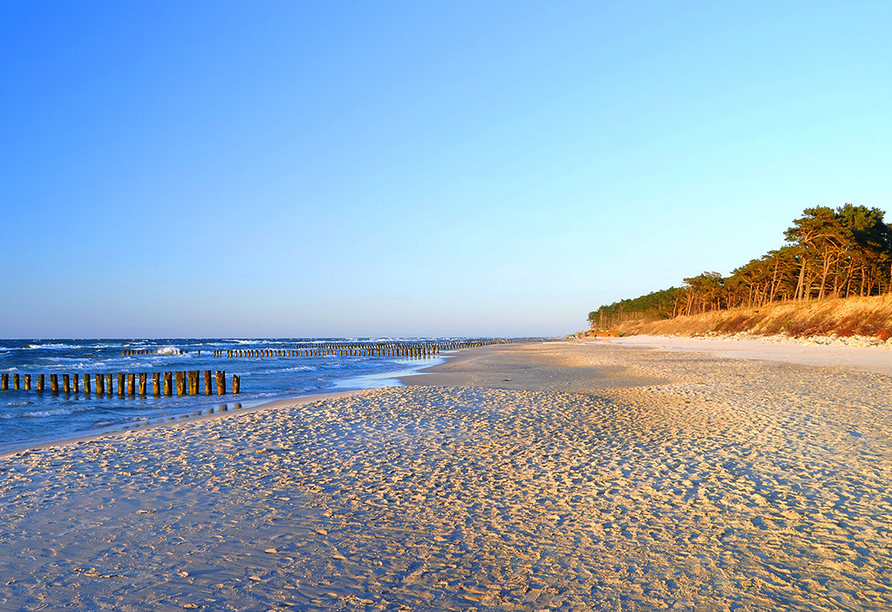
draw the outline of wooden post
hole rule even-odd
[[[221,370],[215,371],[216,383],[216,395],[226,395],[225,372]]]
[[[79,392],[79,378],[77,374],[74,374],[72,378],[73,378],[73,382],[72,389],[73,393],[76,394]]]
[[[105,375],[105,391],[107,395],[112,395],[114,391],[113,386],[113,376],[110,372]]]
[[[50,374],[50,379],[51,393],[57,394],[59,391],[58,374]]]
[[[96,395],[100,395],[104,394],[104,378],[102,374],[94,374],[95,388]]]
[[[62,378],[63,382],[63,389],[64,393],[69,394],[71,393],[71,383],[69,374],[63,374]]]
[[[176,392],[178,396],[185,395],[186,389],[185,372],[181,371],[176,371]]]
[[[13,377],[14,383],[14,389],[18,391],[21,387],[20,382],[20,376],[18,373],[14,373]]]
[[[81,375],[83,376],[84,394],[91,394],[91,385],[90,374],[85,374]]]
[[[161,396],[161,383],[160,385],[161,373],[159,372],[152,372],[153,396]]]
[[[43,392],[45,387],[44,382],[45,384],[45,379],[44,374],[38,374],[37,385],[37,391]]]
[[[188,377],[189,395],[197,395],[199,392],[199,371],[188,371]]]
[[[117,373],[117,389],[119,395],[125,395],[125,377],[124,373]]]
[[[2,373],[0,376],[0,390],[8,390],[9,384],[9,373]]]
[[[164,395],[168,396],[172,395],[172,374],[169,372],[164,372]]]
[[[147,379],[147,373],[139,373],[138,384],[138,394],[142,396],[146,395]]]
[[[131,396],[135,395],[135,373],[127,373],[127,394]]]
[[[212,395],[212,375],[211,370],[205,370],[203,374],[204,374],[204,389],[205,395]]]
[[[237,375],[233,375],[232,386],[232,393],[237,395],[240,391],[240,377]]]

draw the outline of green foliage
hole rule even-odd
[[[602,306],[596,311],[589,312],[588,321],[592,327],[608,328],[622,321],[633,319],[646,319],[650,320],[670,318],[675,317],[679,294],[683,293],[683,289],[672,287],[632,299],[624,299],[609,305]]]
[[[892,226],[885,224],[883,210],[846,204],[835,209],[824,207],[808,208],[784,233],[786,244],[736,269],[727,278],[716,272],[705,272],[684,280],[684,286],[655,292],[633,299],[624,299],[589,313],[588,320],[593,327],[609,327],[630,319],[658,319],[744,306],[755,307],[780,301],[875,295],[892,291]]]

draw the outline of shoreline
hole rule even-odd
[[[101,610],[248,609],[303,610],[474,609],[687,609],[812,610],[818,602],[833,601],[846,609],[881,610],[892,608],[892,552],[889,547],[892,476],[891,376],[832,363],[826,367],[631,346],[566,341],[475,349],[405,380],[406,386],[358,391],[218,415],[61,446],[51,446],[0,458],[0,543],[8,553],[1,560],[0,609],[33,610],[71,606]]]
[[[121,426],[113,426],[85,435],[76,435],[72,437],[54,440],[42,441],[15,449],[3,450],[0,454],[0,459],[36,450],[45,450],[50,448],[76,445],[82,443],[108,439],[134,432],[151,430],[157,428],[170,427],[175,428],[180,425],[199,422],[231,418],[265,409],[273,409],[294,406],[319,399],[333,399],[353,393],[362,393],[365,389],[358,390],[305,395],[279,399],[248,406],[200,414],[184,414],[173,417],[169,417],[135,425]],[[240,402],[234,402],[237,406]]]
[[[892,375],[892,352],[886,346],[852,346],[804,343],[797,341],[780,341],[774,338],[727,336],[695,337],[679,336],[636,335],[616,338],[589,338],[547,341],[537,344],[588,344],[679,352],[701,353],[721,358],[759,360],[826,368],[837,367],[850,367],[870,372]],[[146,429],[235,416],[260,410],[290,407],[318,400],[333,399],[379,388],[375,385],[342,391],[331,390],[265,401],[251,400],[245,403],[262,402],[252,405],[200,414],[182,414],[142,423],[108,427],[88,434],[42,441],[0,451],[0,458],[34,449],[41,449],[61,445],[69,445]],[[482,352],[501,352],[508,347],[525,345],[493,345],[474,349],[443,353],[438,356],[440,363],[416,368],[411,373],[403,374],[405,369],[373,375],[374,380],[396,380],[399,386],[433,386],[475,384],[500,388],[512,388],[518,385],[499,385],[494,383],[510,381],[498,378],[494,373],[490,378],[470,377],[464,367],[479,360]],[[229,401],[219,403],[239,406],[241,402]],[[502,375],[512,375],[506,371]]]
[[[186,413],[154,419],[104,427],[88,433],[24,443],[22,445],[0,449],[0,458],[35,449],[42,449],[59,445],[69,445],[156,427],[175,426],[179,424],[205,420],[223,418],[252,412],[258,410],[286,407],[320,399],[331,399],[380,387],[376,384],[341,391],[335,390],[341,386],[349,386],[350,382],[365,379],[372,383],[385,380],[399,380],[417,375],[419,371],[431,366],[409,368],[413,373],[405,374],[406,368],[391,372],[355,377],[336,382],[332,389],[269,400],[221,401],[208,412],[194,413]],[[446,362],[451,356],[446,353],[435,358]],[[208,396],[197,396],[204,400]],[[219,410],[224,404],[227,409]]]

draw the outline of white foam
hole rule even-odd
[[[181,354],[181,348],[174,346],[166,346],[155,349],[155,354],[172,356]]]
[[[55,350],[70,349],[78,349],[83,347],[80,345],[73,345],[61,343],[51,343],[47,344],[31,344],[23,348],[30,349],[51,349]]]
[[[9,413],[0,414],[0,419],[6,420],[10,420],[22,418],[45,418],[59,416],[69,415],[73,413],[73,410],[69,409],[63,409],[58,409],[41,411],[37,411],[15,414],[7,414]]]

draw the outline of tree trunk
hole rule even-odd
[[[827,278],[829,271],[831,263],[831,258],[825,255],[823,264],[822,273],[821,284],[819,292],[818,299],[823,299],[825,296],[825,289]]]
[[[803,259],[800,270],[796,291],[796,295],[795,299],[801,301],[803,298],[805,280],[806,266],[806,262],[803,256]]]
[[[776,257],[772,280],[771,281],[771,290],[769,296],[769,304],[774,302],[776,295],[778,287],[778,281],[777,277],[779,265],[779,259],[780,258]]]

